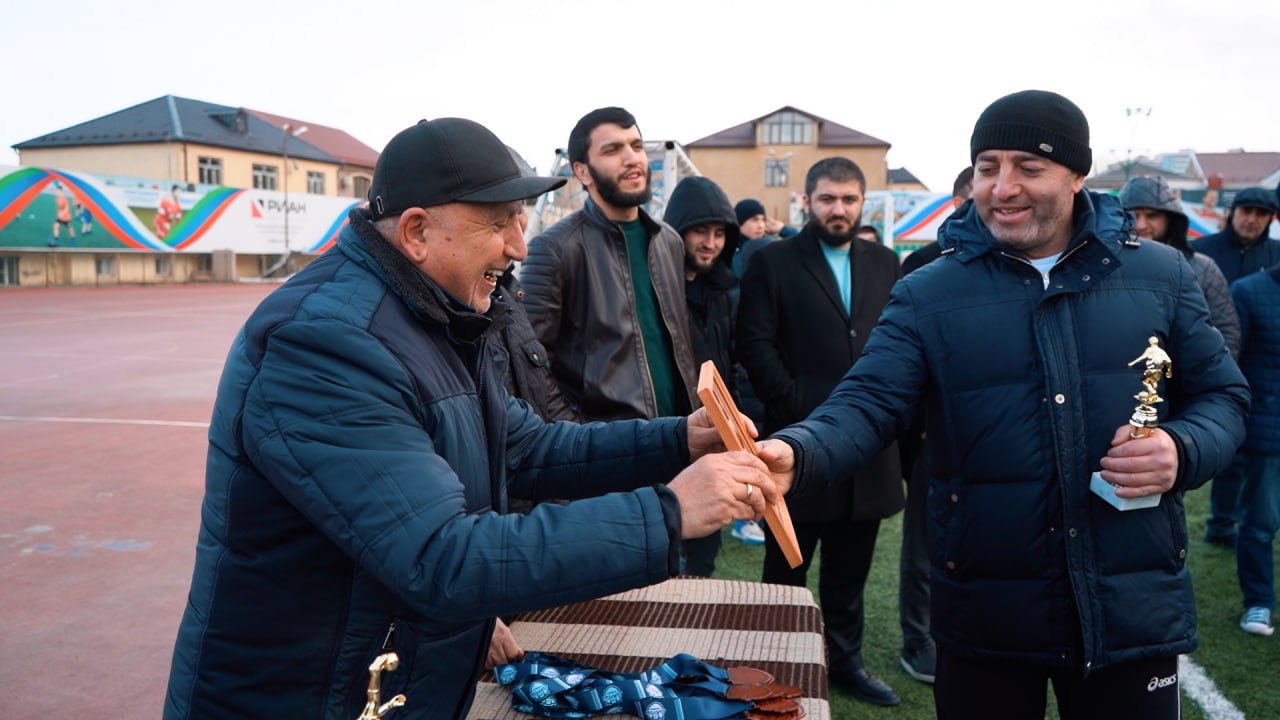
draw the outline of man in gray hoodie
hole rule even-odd
[[[1192,249],[1187,237],[1189,220],[1177,196],[1161,176],[1138,176],[1129,180],[1121,190],[1119,198],[1123,206],[1134,218],[1134,232],[1141,237],[1153,240],[1177,249],[1186,257],[1207,300],[1211,324],[1222,334],[1227,347],[1234,359],[1238,358],[1241,338],[1240,325],[1226,278],[1213,259]]]

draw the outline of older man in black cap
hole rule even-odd
[[[1178,656],[1198,645],[1181,497],[1228,463],[1242,437],[1248,387],[1207,317],[1204,297],[1186,261],[1170,247],[1133,238],[1128,218],[1116,198],[1083,189],[1092,162],[1087,121],[1078,107],[1055,92],[1024,91],[996,100],[980,115],[970,141],[975,174],[972,202],[941,227],[942,257],[901,280],[859,360],[829,398],[803,421],[762,442],[761,454],[776,472],[794,474],[795,494],[851,473],[893,438],[923,399],[932,459],[929,498],[933,636],[938,643],[935,694],[938,718],[1044,718],[1047,684],[1052,683],[1063,720],[1111,718],[1178,718]],[[1130,438],[1135,394],[1143,388],[1143,369],[1132,364],[1154,336],[1178,369],[1160,386],[1159,425],[1146,437]],[[1159,496],[1156,506],[1122,511],[1123,500]]]
[[[212,418],[201,528],[189,601],[179,630],[163,717],[354,719],[367,704],[371,664],[394,651],[403,666],[383,677],[384,692],[408,696],[398,718],[465,718],[497,617],[604,595],[661,581],[679,572],[680,539],[708,535],[733,520],[756,516],[778,491],[760,462],[746,453],[709,455],[719,437],[702,410],[686,418],[590,425],[546,424],[502,389],[492,337],[508,319],[508,307],[492,297],[498,277],[526,254],[520,204],[565,182],[523,174],[497,136],[472,121],[448,118],[417,124],[394,137],[377,161],[367,209],[355,209],[336,246],[265,299],[243,327],[227,359]],[[536,507],[529,515],[502,514],[508,494],[529,499],[588,498]]]

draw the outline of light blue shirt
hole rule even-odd
[[[851,298],[852,284],[850,255],[852,243],[841,248],[835,248],[824,243],[820,243],[824,255],[832,271],[846,313],[851,313]],[[856,238],[853,242],[857,242]]]
[[[1042,277],[1044,288],[1047,289],[1049,282],[1049,273],[1051,269],[1061,257],[1062,253],[1058,253],[1044,258],[1034,259],[1027,259],[1039,272]]]

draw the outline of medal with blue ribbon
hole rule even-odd
[[[775,684],[769,673],[750,667],[719,668],[688,654],[679,654],[650,669],[637,673],[612,673],[542,653],[528,652],[522,662],[500,665],[494,668],[495,679],[512,692],[512,708],[519,712],[555,718],[582,718],[605,714],[630,714],[648,720],[729,720],[733,718],[766,717],[781,720],[800,717],[804,712],[793,699],[800,694],[798,689]]]

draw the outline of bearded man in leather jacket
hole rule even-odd
[[[596,109],[582,118],[570,134],[568,152],[575,176],[589,193],[585,206],[533,239],[521,271],[527,312],[540,341],[546,348],[553,378],[549,394],[555,417],[570,417],[580,421],[649,418],[685,414],[696,405],[696,378],[686,307],[683,240],[670,226],[652,218],[640,207],[651,198],[649,165],[644,143],[634,117],[621,107]]]

